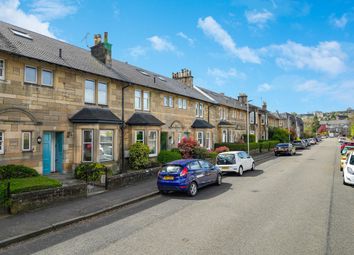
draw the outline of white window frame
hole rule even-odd
[[[212,134],[210,132],[206,132],[205,139],[205,144],[207,149],[211,149],[211,138],[210,134]]]
[[[4,139],[5,133],[4,131],[0,131],[1,136],[0,137],[0,154],[4,154],[4,150],[5,152],[4,147],[4,143],[5,137]]]
[[[178,107],[179,109],[183,109],[183,102],[182,98],[178,98]]]
[[[201,147],[204,147],[204,132],[202,131],[198,131],[197,134],[197,140]]]
[[[228,134],[226,129],[223,129],[222,132],[222,143],[227,143],[227,136]],[[224,135],[225,133],[225,137]]]
[[[85,82],[84,86],[85,86],[84,102],[88,104],[95,104],[96,102],[96,84],[94,80],[86,79]],[[87,100],[86,95],[87,95],[86,91],[87,91],[86,87],[86,83],[87,81],[92,82],[93,82],[94,87],[93,88],[93,100],[92,102]]]
[[[97,85],[97,101],[99,105],[102,105],[107,106],[108,104],[108,84],[105,82],[103,82],[99,81]],[[104,85],[105,87],[105,102],[101,102],[100,99],[100,85]]]
[[[135,110],[142,110],[142,90],[140,89],[135,89],[134,94],[134,98]]]
[[[105,130],[99,130],[99,145],[100,147],[102,143],[103,144],[107,145],[107,144],[112,146],[112,158],[108,160],[104,160],[98,159],[101,161],[99,162],[113,161],[114,159],[114,130],[111,130],[107,129]],[[101,132],[106,132],[108,131],[112,132],[112,139],[111,143],[107,142],[102,142],[101,139]]]
[[[197,102],[196,105],[196,117],[204,118],[203,117],[203,109],[204,111],[203,107],[203,103]]]
[[[52,87],[54,82],[54,74],[52,70],[46,69],[41,69],[41,84],[47,86]],[[44,78],[43,80],[44,75],[43,77],[43,72],[46,72],[51,73],[52,79],[52,80],[51,84],[48,84],[44,83]]]
[[[186,110],[187,108],[187,101],[188,100],[184,99],[182,101],[182,108]]]
[[[4,59],[0,59],[0,63],[1,61],[3,65],[2,68],[2,75],[0,76],[0,80],[5,80],[5,69],[6,71],[5,67],[5,63],[6,63]]]
[[[150,92],[148,91],[143,91],[143,110],[145,111],[149,111],[150,109]]]
[[[149,146],[151,141],[155,141],[150,139],[150,134],[154,132],[156,134],[155,145],[156,150],[155,153],[150,154],[149,152],[149,157],[153,157],[158,155],[158,131],[156,130],[150,130],[149,129],[148,134],[147,144],[150,150],[150,146]]]
[[[82,131],[82,162],[91,162],[95,161],[93,159],[94,152],[93,154],[94,150],[94,133],[92,129],[85,129],[83,130]],[[85,161],[84,158],[84,149],[86,144],[91,144],[91,161]],[[91,138],[92,136],[91,142],[85,142],[84,138],[85,136],[85,132],[90,132],[91,134]]]
[[[30,131],[22,131],[22,138],[21,145],[22,151],[32,151],[32,132]],[[24,148],[24,139],[25,141],[24,137],[27,133],[29,136],[29,148]]]
[[[38,71],[37,67],[32,66],[28,65],[25,65],[24,80],[24,82],[33,84],[37,84],[38,80]],[[35,75],[35,79],[34,83],[33,81],[28,81],[27,78],[27,74],[26,70],[27,68],[34,69],[35,69],[36,73]]]
[[[164,105],[165,107],[169,107],[169,97],[168,96],[164,96]]]
[[[169,96],[168,101],[169,107],[173,108],[173,97],[171,96]]]
[[[181,132],[178,133],[177,141],[178,139],[178,143],[180,143],[183,137],[183,133]]]
[[[143,143],[145,142],[145,134],[144,130],[135,130],[134,137],[134,143],[140,142]],[[138,141],[137,138],[137,134],[140,132],[142,132],[143,137],[142,141]]]

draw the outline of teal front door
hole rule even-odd
[[[55,135],[55,171],[58,172],[62,173],[63,171],[63,147],[64,137],[63,132],[56,132]]]
[[[44,131],[42,140],[43,148],[42,160],[43,162],[43,175],[49,174],[52,172],[57,172],[62,173],[63,171],[63,151],[64,137],[64,133],[62,132],[45,132]]]
[[[44,132],[43,135],[42,143],[43,145],[43,156],[42,154],[43,162],[43,175],[49,174],[51,172],[52,166],[52,132]]]

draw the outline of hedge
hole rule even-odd
[[[38,172],[35,169],[21,165],[13,165],[9,164],[11,165],[6,165],[0,166],[0,179],[21,178],[34,177],[39,176]]]
[[[111,169],[100,163],[94,162],[90,163],[82,163],[78,165],[75,169],[74,174],[76,179],[86,180],[86,174],[87,176],[87,180],[90,181],[98,181],[102,175],[104,175],[106,170],[107,170],[107,174],[111,174],[112,173]]]
[[[257,150],[257,148],[260,152],[265,151],[269,151],[274,148],[277,143],[279,143],[279,141],[262,141],[264,142],[254,143],[250,143],[249,146],[250,150]],[[231,152],[232,151],[247,151],[247,143],[243,144],[231,143],[215,143],[214,148],[219,148],[217,147],[225,146],[229,148]]]
[[[180,153],[176,151],[171,151],[161,150],[157,158],[158,162],[165,164],[166,163],[176,160],[181,159],[182,157]]]

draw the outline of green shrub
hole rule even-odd
[[[174,151],[169,151],[163,150],[162,152],[161,150],[157,158],[158,162],[165,164],[166,163],[176,160],[181,159],[182,157],[179,151],[178,152]]]
[[[255,135],[251,134],[249,134],[249,141],[250,143],[254,143],[256,139],[255,140]],[[247,134],[243,134],[242,137],[243,137],[243,141],[246,143],[247,143]]]
[[[148,146],[142,143],[139,143],[139,142],[132,145],[129,150],[129,162],[130,168],[135,170],[142,169],[148,166],[149,162],[149,156],[150,150]]]
[[[18,178],[22,178],[39,176],[38,172],[32,168],[21,165],[3,165],[5,166],[0,166],[0,179]]]
[[[216,158],[218,154],[217,152],[209,152],[207,158],[213,159],[217,159]]]
[[[90,181],[95,181],[99,180],[101,176],[105,174],[105,170],[107,169],[107,173],[110,174],[111,174],[111,169],[109,169],[104,165],[100,163],[93,162],[91,163],[82,163],[75,168],[75,178],[77,179],[86,180],[86,174],[87,176],[87,180]]]
[[[199,159],[203,159],[207,158],[209,153],[207,149],[203,147],[195,147],[192,152],[192,157],[195,158]]]

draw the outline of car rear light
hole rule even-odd
[[[181,177],[186,176],[188,174],[188,170],[187,167],[184,167],[180,174]]]

